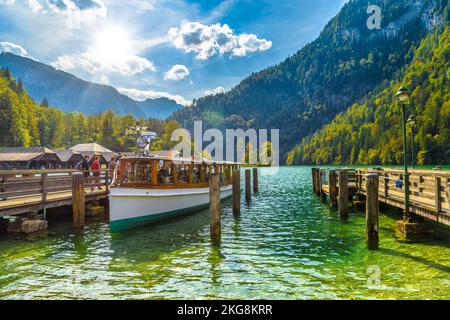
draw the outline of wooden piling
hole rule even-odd
[[[323,184],[323,178],[325,175],[325,169],[319,169],[318,172],[318,192],[319,196],[323,202],[324,201],[326,200],[326,195],[322,188]]]
[[[85,226],[85,202],[84,181],[84,177],[83,173],[79,172],[72,173],[72,200],[73,222],[73,227],[80,228]]]
[[[245,197],[247,202],[250,202],[251,200],[251,181],[250,170],[245,170]]]
[[[237,170],[232,172],[232,192],[233,210],[233,214],[235,215],[239,215],[240,213],[240,195],[241,191],[240,186],[240,171]]]
[[[348,217],[348,202],[349,198],[348,191],[348,175],[347,171],[343,170],[339,170],[338,175],[338,208],[340,216],[342,220],[346,220]]]
[[[258,170],[257,168],[253,168],[253,189],[254,193],[258,193],[259,189],[258,182]]]
[[[312,168],[311,170],[312,178],[312,183],[313,191],[316,195],[317,194],[316,185],[316,172],[317,168]]]
[[[337,183],[337,179],[336,170],[329,170],[329,186],[330,202],[330,206],[333,207],[337,207],[338,190]]]
[[[210,174],[209,181],[209,186],[210,208],[210,233],[212,242],[216,243],[220,242],[221,234],[221,215],[220,192],[220,176],[216,173]]]
[[[375,173],[371,173],[366,175],[366,237],[368,244],[369,248],[377,247],[379,242],[379,203],[378,199],[379,183],[379,175]]]

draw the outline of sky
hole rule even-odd
[[[85,80],[113,86],[123,93],[137,100],[160,97],[167,97],[186,105],[196,98],[229,90],[250,74],[280,62],[317,37],[325,25],[343,6],[346,0],[146,0],[0,0],[0,50],[26,56],[73,74]]]

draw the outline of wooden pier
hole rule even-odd
[[[73,185],[72,187],[73,174],[81,171],[73,170],[26,170],[20,171],[0,170],[0,217],[19,215],[28,213],[42,211],[46,209],[67,206],[72,206],[73,202]],[[85,202],[91,202],[108,198],[109,180],[109,174],[108,170],[102,170],[99,177],[90,176],[85,178]],[[90,189],[93,187],[97,188],[94,190]],[[102,190],[97,189],[101,186]]]
[[[337,185],[330,186],[329,181],[329,175],[344,171],[348,174],[348,196],[347,201],[355,195],[365,197],[367,196],[366,183],[368,174],[374,174],[378,175],[378,201],[387,205],[404,210],[405,189],[403,176],[405,171],[398,169],[388,169],[384,168],[370,169],[331,169],[328,175],[324,169],[313,168],[313,189],[316,194],[330,197],[332,203],[334,201],[335,193],[330,194],[330,190],[339,189],[339,179],[332,178],[331,181]],[[410,186],[409,184],[410,212],[417,215],[444,225],[450,226],[450,171],[434,170],[410,170],[409,174]]]

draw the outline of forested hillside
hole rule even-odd
[[[112,110],[115,114],[120,115],[132,114],[137,117],[147,117],[165,119],[173,112],[183,107],[172,100],[166,98],[148,99],[145,101],[136,101],[125,95],[118,92],[114,87],[85,81],[73,75],[29,58],[19,56],[9,53],[0,53],[0,67],[8,68],[14,77],[21,80],[28,93],[34,100],[39,102],[45,99],[52,105],[66,112],[81,112],[87,115],[92,114],[99,114],[108,110]]]
[[[449,13],[447,0],[351,0],[342,9],[337,16],[328,23],[317,39],[283,62],[260,72],[252,74],[229,92],[206,97],[197,100],[192,107],[183,109],[175,113],[174,117],[181,123],[191,123],[195,120],[204,120],[206,127],[231,128],[280,128],[280,153],[283,161],[289,150],[304,137],[308,136],[333,119],[335,115],[344,110],[376,88],[387,84],[401,68],[411,62],[414,50],[428,33],[447,19]],[[367,11],[368,5],[379,5],[382,11],[382,30],[368,30],[366,23],[368,16]]]
[[[8,69],[0,69],[0,147],[13,146],[43,146],[51,148],[67,148],[79,143],[97,142],[112,150],[119,151],[130,151],[135,145],[134,138],[125,136],[126,128],[135,125],[137,119],[131,115],[121,116],[116,115],[110,110],[101,114],[87,116],[81,113],[66,113],[60,110],[50,107],[45,103],[40,105],[34,102],[28,95],[21,82],[14,79]],[[142,125],[149,126],[152,130],[157,132],[160,138],[154,143],[155,147],[166,148],[170,147],[170,133],[180,125],[175,121],[149,120],[139,119]]]
[[[420,46],[416,51],[412,63],[404,69],[402,78],[400,82],[392,81],[389,86],[371,97],[362,103],[355,104],[345,112],[340,114],[329,124],[309,138],[304,139],[300,145],[290,152],[288,159],[289,164],[395,164],[402,163],[403,156],[400,106],[396,102],[395,94],[402,84],[408,87],[411,92],[411,103],[408,109],[408,114],[415,113],[417,120],[417,126],[414,140],[416,147],[416,163],[423,164],[450,164],[450,28],[448,27],[441,33],[435,32],[422,41]],[[412,132],[408,130],[408,142]]]

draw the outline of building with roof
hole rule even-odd
[[[54,151],[44,147],[6,147],[0,149],[0,169],[14,169],[18,170],[35,169],[54,169],[58,166],[60,159]]]
[[[58,165],[58,169],[75,169],[77,163],[83,160],[83,156],[77,151],[76,151],[69,149],[61,149],[59,150],[54,150],[60,159],[60,163]]]
[[[96,143],[88,143],[84,144],[79,144],[72,147],[69,149],[80,153],[83,157],[87,155],[90,159],[91,162],[95,155],[101,156],[100,157],[100,162],[101,164],[105,164],[109,163],[111,159],[115,154],[116,153]]]

